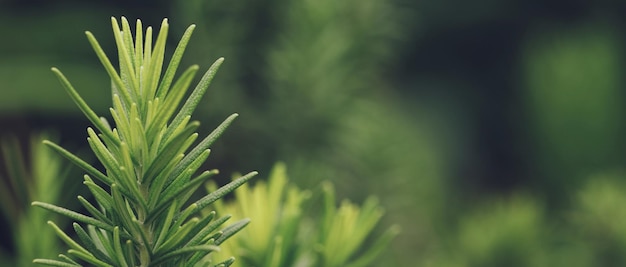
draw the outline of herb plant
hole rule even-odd
[[[194,133],[200,122],[190,120],[192,114],[224,59],[219,59],[210,67],[183,103],[183,99],[199,67],[194,65],[185,70],[175,82],[174,77],[195,25],[190,26],[183,35],[164,73],[162,74],[169,21],[164,18],[154,46],[151,26],[144,31],[141,21],[137,20],[134,39],[127,19],[121,17],[121,25],[112,17],[112,25],[119,56],[119,73],[114,67],[91,32],[85,32],[89,41],[112,81],[112,106],[110,110],[114,125],[96,114],[79,95],[63,74],[56,68],[52,69],[74,101],[94,126],[87,129],[89,145],[105,170],[100,170],[53,142],[45,141],[47,145],[84,170],[84,183],[95,198],[95,203],[79,195],[78,200],[91,215],[85,215],[59,206],[37,201],[32,204],[66,216],[82,224],[74,223],[75,238],[67,234],[53,222],[48,222],[70,249],[58,259],[37,259],[33,262],[54,266],[172,266],[194,266],[210,253],[219,250],[218,246],[249,223],[244,219],[222,228],[229,216],[218,218],[215,212],[204,214],[200,211],[252,178],[257,172],[251,172],[189,204],[189,199],[199,186],[218,173],[217,169],[195,174],[210,154],[209,148],[238,115],[232,114],[212,132],[191,149],[199,134]],[[214,266],[229,266],[235,259],[231,257]]]
[[[233,214],[234,218],[248,216],[255,222],[224,245],[222,251],[210,256],[221,260],[229,254],[239,255],[239,260],[232,266],[283,267],[357,267],[370,266],[379,255],[387,248],[391,241],[399,232],[399,226],[392,226],[379,236],[373,236],[374,229],[384,214],[376,198],[371,196],[360,206],[344,199],[337,208],[333,185],[329,182],[324,182],[316,194],[308,190],[302,190],[289,183],[285,165],[279,162],[273,169],[267,182],[259,181],[253,186],[244,185],[235,192],[235,200],[225,202],[221,200],[212,204],[219,213]],[[320,200],[321,208],[320,214],[313,214],[311,205]],[[215,183],[210,181],[207,187],[209,192],[216,189]]]
[[[72,172],[62,163],[61,158],[41,143],[48,136],[44,134],[36,134],[30,138],[27,150],[20,146],[20,140],[14,136],[4,136],[0,141],[0,145],[3,161],[0,166],[4,167],[4,172],[0,174],[0,210],[7,224],[5,239],[12,239],[14,252],[8,253],[0,252],[0,266],[28,266],[32,264],[32,259],[37,256],[54,256],[60,242],[51,228],[40,229],[41,224],[50,218],[50,213],[45,210],[32,208],[29,204],[34,200],[40,200],[52,203],[58,203],[63,201],[65,197],[63,192],[69,192],[73,189],[71,185],[66,185],[67,178]],[[60,225],[65,226],[66,221]],[[32,229],[38,229],[35,233]]]

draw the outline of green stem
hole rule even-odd
[[[145,219],[147,216],[148,211],[140,208],[138,212],[138,219],[141,224],[141,230],[146,238],[146,242],[142,242],[140,245],[140,262],[142,267],[149,267],[151,259],[150,252],[150,248],[152,247],[153,239],[153,234],[152,229],[149,225],[145,223]],[[149,191],[147,185],[141,184],[139,189],[144,199],[148,199],[148,195]]]

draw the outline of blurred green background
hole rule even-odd
[[[26,141],[30,134],[44,130],[56,132],[61,144],[73,150],[84,150],[87,122],[49,70],[53,66],[60,68],[99,115],[108,116],[110,82],[82,33],[86,30],[93,32],[111,58],[115,50],[108,22],[111,16],[143,19],[144,25],[158,26],[163,17],[170,18],[170,53],[187,25],[198,24],[183,62],[206,68],[221,55],[227,59],[194,119],[202,121],[201,131],[207,132],[232,112],[242,115],[215,146],[209,163],[227,173],[257,169],[266,174],[275,161],[284,161],[294,182],[302,188],[316,189],[322,179],[334,181],[339,196],[361,202],[370,194],[378,195],[387,211],[380,228],[399,223],[403,231],[382,258],[387,266],[626,266],[626,190],[624,170],[626,144],[620,138],[626,134],[624,115],[624,40],[626,29],[626,1],[526,1],[290,0],[222,1],[209,0],[157,1],[0,0],[0,135],[17,135]],[[0,256],[16,252],[4,229]]]

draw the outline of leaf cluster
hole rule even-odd
[[[373,262],[389,244],[399,231],[398,226],[393,226],[380,236],[373,236],[374,229],[382,217],[384,212],[375,197],[370,197],[360,206],[345,199],[337,208],[333,186],[330,182],[323,183],[320,194],[314,194],[310,191],[303,191],[288,182],[285,164],[277,163],[271,173],[268,182],[260,181],[253,186],[244,185],[235,192],[235,200],[227,202],[217,201],[214,205],[217,212],[225,212],[237,217],[245,215],[251,217],[255,222],[223,246],[223,251],[212,256],[218,259],[223,258],[222,252],[236,254],[241,256],[234,266],[252,266],[279,267],[283,266],[332,267],[347,266],[354,267],[367,266]],[[322,209],[321,215],[317,216],[311,211],[318,199]],[[215,190],[216,186],[211,180],[207,186],[209,191]]]
[[[36,259],[35,262],[55,266],[80,266],[84,263],[95,266],[193,266],[210,253],[219,249],[218,245],[247,225],[249,220],[243,219],[217,231],[230,217],[217,217],[215,212],[203,215],[200,211],[253,177],[257,172],[249,173],[195,201],[187,204],[198,187],[219,172],[215,170],[198,171],[209,155],[211,146],[238,115],[231,115],[196,145],[198,121],[191,121],[191,114],[198,105],[224,58],[219,59],[208,69],[186,99],[184,98],[199,67],[195,65],[188,68],[174,81],[174,77],[195,25],[190,26],[183,35],[167,67],[163,72],[168,25],[165,18],[153,45],[153,29],[149,27],[144,31],[141,21],[137,20],[134,39],[128,21],[122,17],[121,24],[113,17],[112,24],[119,57],[119,73],[114,67],[91,32],[86,32],[87,38],[111,79],[113,106],[110,110],[114,125],[96,114],[80,96],[65,76],[56,68],[52,69],[70,96],[94,126],[87,129],[89,145],[105,170],[100,170],[55,143],[45,141],[47,145],[84,170],[84,184],[94,196],[96,204],[79,195],[78,200],[91,215],[86,215],[44,202],[32,202],[37,206],[56,212],[87,225],[73,224],[77,238],[73,238],[60,229],[55,223],[49,222],[59,236],[70,248],[67,255],[61,254],[60,260]],[[228,266],[235,260],[230,257],[216,266]]]

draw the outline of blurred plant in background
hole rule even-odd
[[[587,264],[582,266],[626,266],[626,257],[623,252],[626,248],[626,212],[623,208],[626,203],[626,185],[623,178],[623,174],[603,174],[601,175],[594,175],[577,195],[575,208],[569,218],[572,222],[571,233],[583,248],[579,250],[579,255],[583,255],[586,259]]]
[[[518,196],[507,200],[500,200],[469,212],[466,216],[460,218],[457,231],[451,237],[444,252],[437,258],[433,260],[429,266],[489,267],[506,266],[516,267],[551,266],[547,262],[550,238],[541,206],[529,197]]]
[[[232,214],[235,219],[249,217],[253,222],[250,226],[222,246],[223,250],[213,256],[219,261],[226,255],[240,255],[240,259],[232,266],[257,266],[276,267],[301,266],[348,267],[371,266],[372,262],[385,250],[398,231],[397,226],[391,227],[381,236],[375,238],[371,237],[374,228],[383,216],[384,212],[375,197],[369,197],[361,207],[344,199],[336,208],[335,192],[331,183],[325,182],[320,190],[321,194],[312,198],[321,199],[322,210],[317,210],[310,200],[312,191],[306,190],[302,191],[288,181],[285,164],[279,163],[274,166],[267,182],[261,180],[253,186],[243,185],[235,194],[235,199],[226,203],[219,201],[214,204],[219,214]],[[216,185],[211,181],[208,185],[208,192],[215,191]]]
[[[533,36],[525,48],[524,69],[526,92],[526,101],[529,117],[529,130],[533,152],[530,163],[536,166],[542,181],[537,181],[549,196],[559,197],[580,187],[586,178],[598,172],[623,166],[625,154],[623,150],[624,118],[624,86],[622,57],[624,44],[613,30],[608,25],[598,23],[580,26],[574,25],[567,28],[545,29]]]
[[[27,143],[27,148],[20,146],[21,142],[15,137],[5,137],[1,139],[2,165],[7,172],[0,174],[0,208],[3,216],[2,220],[7,222],[10,230],[4,240],[13,242],[13,252],[1,251],[0,258],[0,266],[31,266],[33,258],[42,256],[51,257],[56,256],[58,248],[62,245],[58,241],[53,230],[42,226],[54,216],[49,211],[33,208],[29,204],[33,201],[44,201],[52,203],[68,202],[68,194],[75,191],[75,187],[66,182],[71,169],[61,163],[61,159],[41,143],[47,135],[42,134],[32,136]]]

